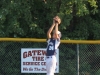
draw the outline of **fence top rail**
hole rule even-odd
[[[13,42],[11,41],[16,42],[46,42],[46,39],[42,39],[32,38],[0,38],[0,41],[6,41],[4,42],[9,41],[10,41]],[[61,40],[61,43],[65,43],[78,44],[100,44],[100,40]]]

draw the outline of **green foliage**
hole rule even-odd
[[[59,28],[61,30],[63,37],[62,35],[62,39],[87,39],[90,37],[87,35],[91,35],[91,33],[87,32],[91,30],[89,29],[92,29],[91,32],[93,33],[94,37],[91,39],[98,39],[100,38],[99,35],[98,30],[99,28],[99,20],[96,20],[100,18],[99,17],[97,13],[99,13],[99,8],[98,4],[99,2],[95,0],[64,0],[66,1],[58,0],[53,1],[49,0],[25,0],[6,0],[8,1],[3,0],[0,4],[0,37],[27,37],[42,38],[46,38],[46,33],[52,23],[52,19],[55,15],[59,15],[61,17],[62,21],[62,22]],[[87,23],[88,24],[92,26],[91,28],[87,27]],[[94,20],[93,16],[95,16],[96,14],[96,19]],[[95,30],[92,28],[98,28],[97,30]],[[91,20],[89,21],[88,20],[89,17]],[[93,14],[94,15],[90,16],[89,15]],[[92,23],[92,21],[90,21],[93,20],[94,22]],[[87,22],[85,21],[86,19],[87,21]],[[87,16],[85,16],[86,14]],[[82,34],[83,32],[83,36]]]
[[[100,73],[100,69],[99,69],[96,74],[97,75],[99,75]]]

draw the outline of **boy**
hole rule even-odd
[[[47,47],[46,56],[46,63],[47,75],[54,75],[55,70],[56,68],[56,58],[55,53],[56,55],[56,50],[57,50],[60,43],[61,33],[62,32],[58,31],[58,26],[61,22],[61,19],[57,16],[56,15],[53,19],[53,23],[51,27],[49,29],[47,33],[47,39],[48,37],[47,43],[48,43]],[[53,32],[53,36],[51,36],[52,30]],[[54,27],[54,32],[53,30]]]

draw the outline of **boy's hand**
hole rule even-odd
[[[55,19],[53,17],[53,24],[55,24]]]
[[[56,21],[54,22],[60,24],[61,23],[61,19],[57,16],[56,16],[52,19]]]

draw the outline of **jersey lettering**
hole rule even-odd
[[[47,49],[47,54],[45,55],[50,56],[54,55],[57,48],[57,46],[59,43],[60,42],[56,39],[50,38],[48,42]]]
[[[54,50],[54,46],[49,46],[49,50]]]

